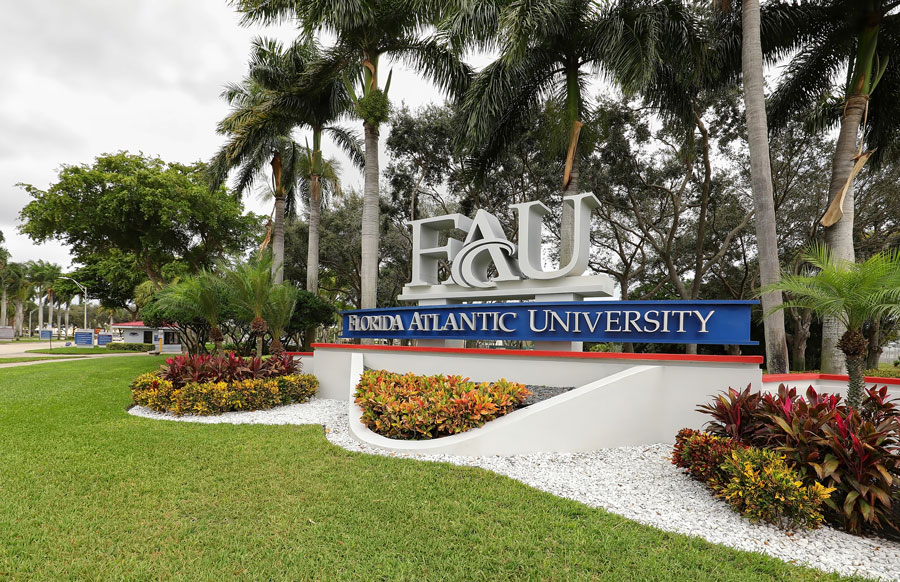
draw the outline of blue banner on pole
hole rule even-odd
[[[52,340],[53,334],[52,330],[40,330],[40,340]]]
[[[577,301],[573,302],[544,302],[496,303],[368,309],[342,312],[342,337],[349,338],[560,341],[617,342],[754,345],[758,343],[750,340],[750,310],[758,301]]]

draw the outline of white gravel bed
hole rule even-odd
[[[187,422],[246,424],[323,424],[328,441],[352,451],[481,467],[511,477],[538,489],[594,507],[602,508],[632,520],[664,530],[703,538],[711,542],[738,549],[763,553],[790,562],[848,575],[855,574],[881,580],[900,580],[900,543],[872,537],[858,537],[824,526],[817,530],[787,533],[767,524],[754,525],[734,512],[722,501],[715,499],[703,485],[687,477],[669,462],[670,446],[663,444],[609,449],[577,454],[545,453],[504,457],[496,456],[471,457],[444,455],[420,455],[390,452],[368,446],[356,441],[349,432],[348,402],[314,398],[307,403],[290,405],[263,411],[225,413],[218,416],[174,416],[135,406],[128,411],[133,415],[148,418]]]

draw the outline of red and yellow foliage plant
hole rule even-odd
[[[381,370],[368,370],[363,373],[355,393],[355,402],[364,411],[361,420],[370,430],[390,438],[403,439],[427,439],[456,434],[479,426],[511,411],[522,404],[531,393],[524,385],[503,380],[492,383],[475,383],[464,377],[439,375],[430,376],[404,375]]]
[[[276,406],[307,401],[318,390],[318,381],[313,375],[300,373],[300,367],[288,356],[267,358],[241,358],[231,355],[223,357],[207,356],[180,356],[169,358],[159,371],[142,374],[133,381],[131,388],[133,403],[161,412],[167,412],[179,415],[189,414],[208,415],[232,411],[267,409]]]

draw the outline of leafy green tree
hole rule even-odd
[[[309,333],[309,330],[321,327],[332,327],[336,322],[337,310],[333,304],[317,295],[304,290],[298,290],[296,305],[287,328],[288,335],[297,338],[302,335],[302,345],[304,351],[311,351],[313,338]],[[299,339],[295,342],[300,345]]]
[[[376,307],[377,293],[379,237],[379,157],[378,150],[379,128],[388,119],[389,105],[390,73],[383,88],[379,84],[379,60],[384,56],[400,59],[423,73],[441,87],[454,92],[462,92],[469,80],[469,71],[440,39],[422,36],[427,28],[438,20],[447,3],[430,0],[315,0],[307,2],[292,0],[233,0],[233,4],[244,13],[244,23],[269,23],[281,20],[296,20],[307,38],[322,30],[333,33],[337,40],[318,63],[310,67],[308,80],[302,84],[307,87],[316,87],[325,79],[343,76],[358,81],[357,92],[352,96],[356,114],[363,122],[365,139],[364,206],[362,221],[361,265],[362,273],[362,307],[369,308]]]
[[[85,286],[91,298],[99,301],[102,307],[124,309],[130,313],[131,317],[136,317],[139,305],[136,300],[136,288],[146,281],[151,290],[157,288],[147,277],[146,273],[140,268],[134,253],[111,249],[106,253],[89,255],[80,259],[80,263],[70,276]],[[172,280],[165,266],[162,271],[162,279]]]
[[[848,403],[854,407],[860,406],[865,385],[864,374],[866,353],[868,341],[863,334],[863,324],[886,317],[900,317],[900,250],[872,256],[864,262],[858,263],[837,257],[831,250],[822,245],[815,245],[802,258],[811,265],[811,271],[803,274],[784,273],[780,282],[770,286],[786,293],[789,299],[779,308],[798,307],[812,310],[822,316],[834,316],[846,329],[838,344],[844,355],[849,376]]]
[[[83,264],[118,252],[132,254],[140,268],[158,289],[165,280],[165,267],[174,262],[181,262],[193,271],[214,264],[220,257],[243,252],[259,234],[259,217],[252,214],[243,215],[241,203],[232,199],[224,189],[210,191],[206,181],[203,164],[185,165],[165,162],[160,159],[122,152],[100,156],[90,165],[64,165],[59,172],[57,181],[45,191],[28,184],[20,184],[33,198],[20,213],[21,231],[37,242],[55,239],[62,241],[70,248],[76,262]]]

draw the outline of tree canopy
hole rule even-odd
[[[192,271],[210,265],[222,256],[243,252],[260,235],[260,218],[252,214],[243,215],[240,201],[235,200],[222,188],[212,191],[206,185],[203,163],[188,165],[166,162],[158,158],[124,152],[98,156],[92,165],[62,165],[57,180],[46,191],[30,184],[18,184],[33,197],[20,214],[22,232],[37,242],[56,239],[66,243],[77,263],[92,264],[120,253],[131,253],[142,272],[158,286],[165,280],[164,268],[172,262],[184,262]]]

